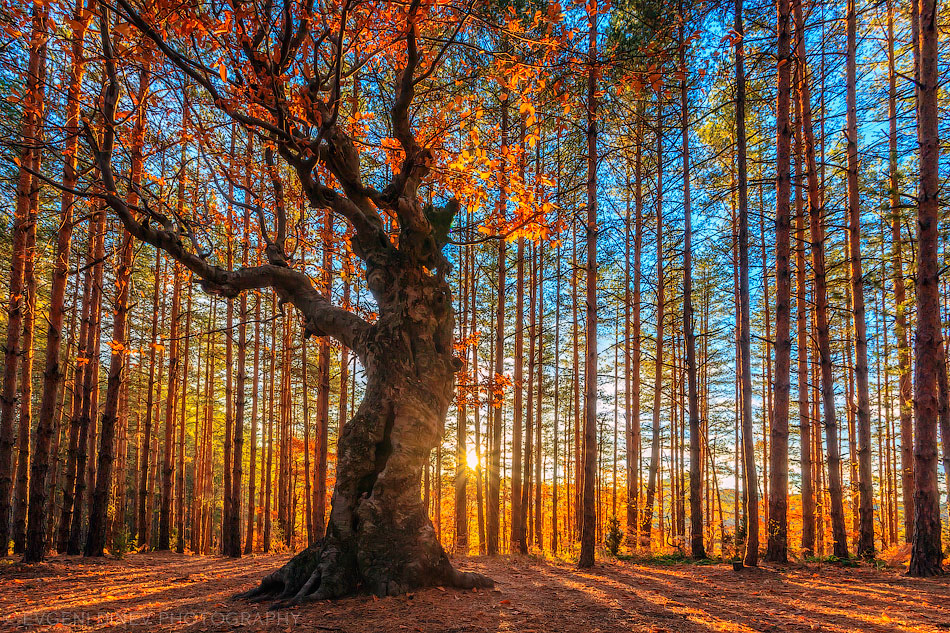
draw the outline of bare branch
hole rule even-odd
[[[87,138],[101,173],[104,199],[133,236],[162,250],[197,275],[206,292],[232,298],[249,289],[273,288],[283,302],[292,303],[303,315],[306,333],[313,335],[331,336],[353,350],[360,356],[364,356],[366,335],[372,326],[360,317],[342,308],[332,305],[326,297],[315,289],[309,277],[303,272],[284,266],[272,264],[229,270],[210,263],[200,256],[187,250],[177,234],[165,229],[159,229],[138,220],[118,192],[111,160],[115,141],[115,115],[119,91],[111,39],[108,9],[101,18],[101,38],[107,81],[102,100],[103,126],[101,143],[97,143],[87,125]]]

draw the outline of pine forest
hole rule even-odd
[[[0,613],[0,629],[20,630],[637,631],[941,631],[950,627],[950,595],[942,560],[950,548],[950,255],[946,141],[950,136],[950,7],[933,0],[586,0],[122,0],[0,0]]]

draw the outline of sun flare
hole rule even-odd
[[[479,461],[477,453],[474,448],[469,448],[467,452],[466,459],[467,464],[470,469],[477,469],[479,466]]]

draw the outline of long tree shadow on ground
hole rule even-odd
[[[913,632],[950,630],[950,583],[947,579],[911,580],[894,571],[809,566],[765,567],[735,572],[726,566],[602,561],[593,569],[581,571],[569,564],[529,558],[461,558],[458,567],[487,574],[496,580],[496,589],[469,591],[433,588],[393,598],[361,596],[269,612],[268,605],[230,599],[233,594],[257,583],[260,577],[286,560],[287,555],[256,555],[239,560],[160,553],[130,555],[122,560],[55,557],[43,565],[0,564],[0,630],[25,631],[332,631],[351,633],[399,631],[443,633],[543,632],[596,633],[641,631],[707,633],[715,631],[768,632],[830,631]]]

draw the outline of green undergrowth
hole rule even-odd
[[[720,557],[699,559],[695,559],[680,551],[674,551],[670,552],[656,553],[635,552],[618,554],[617,559],[641,564],[672,565],[687,564],[696,565],[710,565],[721,564],[724,560]]]
[[[826,556],[808,556],[803,560],[807,563],[829,564],[838,565],[844,567],[850,567],[855,568],[861,565],[861,559],[854,557],[840,558],[834,555],[830,555]]]

